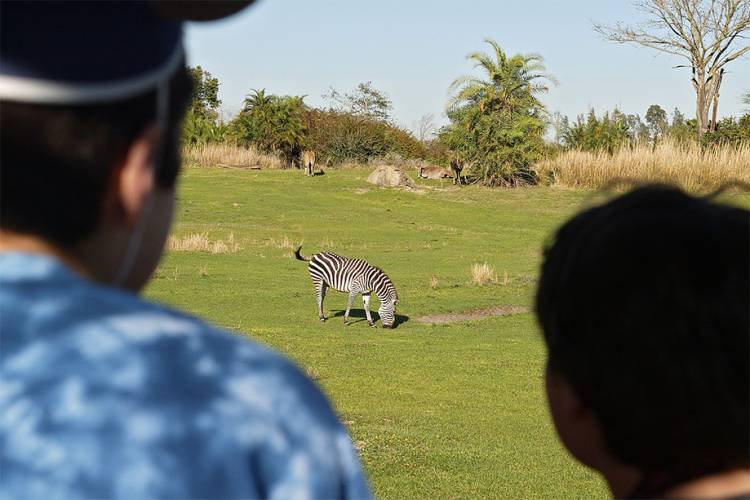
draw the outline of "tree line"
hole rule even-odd
[[[288,165],[294,165],[303,149],[314,149],[319,158],[329,165],[351,162],[363,162],[380,157],[420,158],[444,165],[452,162],[462,164],[469,179],[490,186],[512,186],[535,183],[534,163],[563,149],[616,152],[620,148],[648,142],[654,145],[668,137],[678,142],[698,141],[702,146],[750,143],[750,109],[743,117],[717,119],[720,89],[727,65],[750,51],[750,45],[744,45],[750,25],[750,2],[746,0],[641,0],[637,5],[647,14],[647,22],[639,26],[594,27],[608,39],[620,43],[635,43],[690,60],[696,97],[696,117],[688,119],[676,108],[670,116],[656,103],[646,110],[644,118],[615,109],[598,115],[593,109],[572,121],[558,113],[550,114],[539,98],[558,82],[546,71],[543,57],[537,54],[507,54],[495,40],[485,39],[490,51],[470,53],[467,57],[480,74],[459,77],[451,84],[445,112],[449,123],[434,133],[431,114],[418,123],[418,137],[390,121],[392,102],[386,94],[365,81],[349,92],[331,88],[323,97],[328,105],[318,109],[306,105],[303,96],[278,96],[261,89],[249,92],[239,113],[229,121],[219,119],[218,80],[199,66],[190,69],[194,84],[193,103],[187,114],[183,137],[186,144],[229,141],[281,156]],[[750,108],[750,91],[743,98]],[[544,136],[551,128],[553,141]]]
[[[221,103],[218,97],[219,80],[199,66],[190,70],[194,85],[193,102],[187,115],[183,132],[183,142],[191,146],[214,142],[230,142],[242,146],[252,146],[263,152],[278,155],[290,166],[294,166],[303,150],[314,149],[318,158],[330,165],[352,162],[365,162],[372,158],[396,155],[405,158],[426,158],[430,156],[429,144],[418,140],[409,132],[393,124],[390,119],[391,102],[387,95],[368,82],[360,83],[352,92],[343,92],[332,88],[324,97],[329,105],[324,108],[314,108],[304,103],[304,96],[283,96],[271,94],[264,89],[253,89],[246,97],[239,113],[228,121],[221,121],[217,109]]]
[[[679,109],[675,108],[670,117],[664,109],[656,103],[647,109],[643,120],[638,114],[626,114],[618,109],[598,115],[592,108],[587,114],[580,114],[572,124],[566,116],[554,112],[549,122],[552,133],[552,145],[565,150],[577,149],[590,152],[605,151],[612,153],[623,147],[634,147],[641,144],[650,144],[655,147],[660,141],[669,140],[682,144],[697,142],[704,147],[715,146],[738,146],[745,143],[750,143],[750,111],[739,118],[726,117],[718,121],[697,139],[699,128],[697,118],[687,119]]]

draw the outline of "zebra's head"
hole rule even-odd
[[[382,302],[378,311],[384,328],[394,328],[395,324],[396,306],[399,302],[398,297],[389,298]]]

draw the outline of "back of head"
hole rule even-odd
[[[669,187],[654,186],[640,188],[573,218],[557,232],[554,243],[547,249],[535,306],[548,348],[550,368],[564,375],[579,397],[599,419],[608,449],[619,462],[638,468],[657,490],[704,474],[748,466],[750,438],[749,296],[750,290],[750,214],[745,210],[694,197]]]
[[[172,188],[179,170],[178,131],[180,120],[189,100],[191,85],[184,63],[180,22],[161,18],[150,2],[139,1],[119,4],[104,2],[7,2],[3,4],[0,68],[0,141],[1,168],[0,224],[3,229],[36,236],[62,247],[72,246],[91,234],[100,221],[106,191],[110,189],[114,172],[134,140],[150,124],[159,123],[166,133],[160,165],[155,176],[158,187]],[[159,116],[159,90],[166,96],[163,116]]]

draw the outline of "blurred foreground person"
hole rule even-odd
[[[0,498],[28,499],[73,498],[359,498],[371,496],[349,438],[321,391],[284,357],[187,315],[140,299],[137,295],[155,269],[171,225],[179,167],[179,124],[191,96],[191,84],[185,67],[180,20],[219,18],[249,2],[1,3],[0,128],[0,335]]]
[[[601,473],[615,497],[750,498],[750,325],[750,212],[690,196],[670,187],[641,187],[601,206],[584,211],[562,226],[546,252],[535,307],[547,347],[546,385],[551,414],[561,441],[576,459]]]

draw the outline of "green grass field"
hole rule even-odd
[[[544,349],[531,313],[435,326],[421,324],[415,319],[426,314],[457,312],[497,305],[531,305],[543,241],[564,218],[589,203],[589,193],[547,188],[492,190],[476,187],[457,188],[434,181],[422,193],[380,189],[366,183],[367,170],[328,171],[327,175],[306,179],[299,171],[247,171],[192,167],[186,170],[179,192],[179,209],[174,234],[178,237],[204,232],[210,240],[228,240],[231,233],[239,247],[228,253],[173,251],[166,256],[146,295],[181,308],[280,350],[298,362],[327,392],[357,444],[376,496],[383,498],[574,498],[605,497],[606,489],[596,476],[573,462],[557,442],[544,402],[542,379]],[[304,240],[304,255],[324,250],[367,259],[385,270],[398,287],[400,324],[395,330],[369,328],[363,318],[361,299],[355,303],[355,323],[345,328],[341,317],[347,296],[331,291],[325,301],[330,319],[324,325],[318,322],[314,294],[305,264],[292,258],[292,244]],[[485,262],[494,267],[500,279],[496,285],[471,285],[471,264]]]

